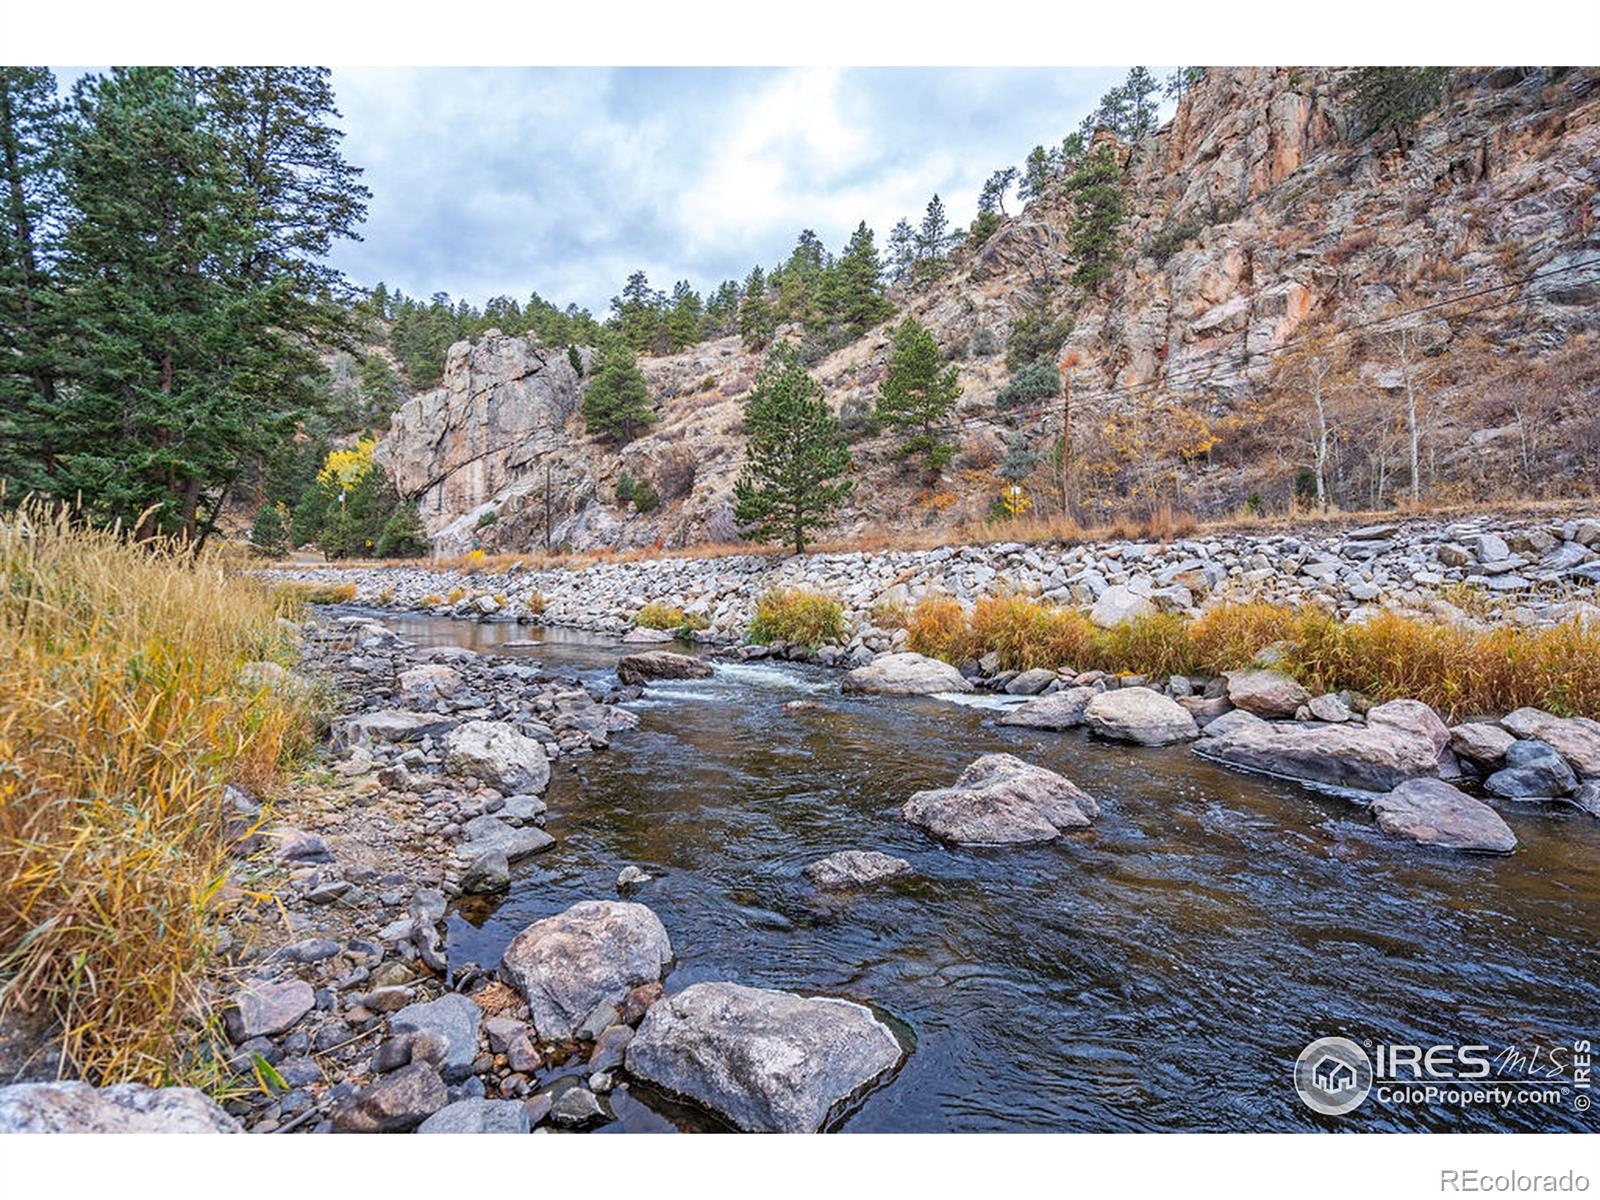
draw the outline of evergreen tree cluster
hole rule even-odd
[[[3,66],[0,75],[0,467],[10,499],[32,490],[70,503],[81,496],[86,517],[121,523],[140,537],[168,531],[202,541],[231,491],[327,400],[326,375],[314,350],[351,340],[350,289],[325,259],[335,241],[354,236],[370,195],[341,153],[329,72],[318,68],[127,68],[82,78],[63,103],[48,69]]]

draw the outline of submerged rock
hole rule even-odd
[[[1000,725],[1053,730],[1062,730],[1084,724],[1084,709],[1098,693],[1090,687],[1073,687],[1028,701],[1005,714],[999,721]]]
[[[1416,779],[1404,783],[1373,802],[1372,809],[1379,827],[1386,833],[1425,845],[1455,850],[1510,854],[1517,844],[1513,832],[1492,808],[1438,779]]]
[[[1201,732],[1188,711],[1171,699],[1151,689],[1142,687],[1127,687],[1101,693],[1090,700],[1084,710],[1084,722],[1094,732],[1104,737],[1150,746],[1156,746],[1195,739]]]
[[[243,1133],[241,1124],[203,1093],[193,1088],[152,1088],[138,1084],[120,1084],[98,1089],[82,1081],[19,1084],[0,1088],[0,1134],[84,1133],[97,1134],[147,1133]]]
[[[947,841],[975,845],[1011,845],[1051,841],[1067,830],[1086,827],[1100,814],[1096,801],[1061,775],[1007,754],[990,754],[977,759],[964,770],[952,787],[919,792],[908,798],[901,811],[904,819]]]
[[[881,655],[870,663],[847,672],[841,682],[841,691],[848,693],[892,695],[925,695],[939,693],[965,693],[974,691],[974,685],[952,665],[917,653],[906,652]]]
[[[453,730],[444,739],[445,765],[453,773],[477,779],[506,793],[528,794],[542,792],[548,783],[550,775],[547,755],[541,743],[520,733],[508,723],[492,721],[472,721]]]
[[[910,873],[913,868],[907,860],[876,851],[862,850],[843,850],[807,865],[802,872],[814,886],[824,889],[838,889],[867,885]]]
[[[893,1032],[862,1005],[839,999],[802,997],[789,993],[718,982],[696,984],[652,1006],[626,1051],[626,1067],[631,1075],[716,1111],[742,1130],[793,1133],[819,1131],[840,1103],[849,1100],[897,1067],[904,1052]]]
[[[626,655],[617,662],[618,679],[625,685],[643,684],[654,679],[690,679],[710,677],[713,673],[712,667],[701,658],[667,651],[649,651]]]
[[[586,901],[528,926],[511,941],[500,962],[499,978],[517,988],[529,1005],[532,1021],[541,1038],[551,1041],[568,1041],[602,1003],[620,1007],[632,988],[662,979],[672,959],[672,948],[665,929],[652,910],[642,904],[617,901]]]

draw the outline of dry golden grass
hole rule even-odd
[[[1275,665],[1315,691],[1354,690],[1377,700],[1418,698],[1450,717],[1503,712],[1522,706],[1540,707],[1559,714],[1600,717],[1600,628],[1569,622],[1544,630],[1465,628],[1385,612],[1365,624],[1349,624],[1319,609],[1294,609],[1258,603],[1218,605],[1193,621],[1178,614],[1158,614],[1106,629],[1097,628],[1079,611],[1013,595],[981,599],[969,615],[952,598],[926,597],[911,612],[908,623],[910,649],[957,663],[995,651],[1004,670],[1043,667],[1163,676],[1170,674],[1212,675],[1250,665],[1269,646],[1280,643],[1284,657]]]
[[[635,619],[635,624],[642,628],[667,631],[688,631],[704,629],[710,624],[705,616],[688,614],[682,608],[662,602],[649,602],[640,609]]]
[[[747,632],[751,641],[760,644],[778,641],[814,647],[833,641],[842,641],[848,633],[841,603],[818,592],[797,587],[768,590],[758,601],[755,615]]]
[[[275,617],[301,598],[276,596],[208,553],[195,558],[175,544],[135,547],[114,534],[75,527],[66,515],[26,505],[0,519],[0,1009],[34,1014],[59,1025],[67,1069],[97,1081],[163,1082],[200,1076],[201,1064],[184,1051],[210,1024],[201,988],[227,853],[222,790],[227,781],[259,788],[272,781],[285,759],[310,743],[310,699],[242,683],[240,665],[253,660],[292,661],[292,652]]]

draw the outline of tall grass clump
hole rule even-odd
[[[311,702],[300,689],[265,688],[240,666],[256,660],[293,661],[278,615],[301,597],[276,598],[265,588],[224,568],[221,558],[173,543],[131,544],[115,532],[85,529],[66,513],[26,503],[0,518],[0,1013],[23,1013],[59,1027],[65,1069],[96,1081],[164,1082],[200,1077],[204,1066],[188,1049],[209,1023],[203,981],[226,864],[223,788],[229,781],[257,789],[271,781],[285,759],[310,743]]]
[[[664,602],[651,602],[644,605],[635,616],[635,626],[642,628],[683,633],[690,633],[707,628],[710,622],[703,614],[690,614],[681,608]]]
[[[815,648],[827,643],[844,641],[848,633],[842,607],[838,601],[812,590],[796,587],[772,589],[758,599],[756,613],[749,627],[748,636],[753,643],[762,644],[778,641]]]
[[[1270,646],[1279,649],[1273,665],[1314,691],[1356,690],[1376,701],[1417,698],[1450,717],[1502,712],[1526,705],[1563,715],[1600,717],[1600,626],[1569,622],[1543,629],[1454,625],[1385,612],[1364,623],[1347,623],[1325,610],[1252,603],[1217,605],[1193,620],[1178,613],[1158,613],[1101,630],[1074,608],[1049,605],[1023,595],[980,598],[969,615],[953,598],[929,597],[916,604],[907,621],[910,649],[958,664],[996,652],[1002,669],[1064,668],[1150,675],[1214,675],[1255,664]]]

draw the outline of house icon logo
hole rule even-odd
[[[1302,1101],[1314,1111],[1327,1115],[1340,1115],[1352,1111],[1364,1101],[1372,1086],[1373,1074],[1371,1063],[1364,1049],[1351,1040],[1341,1037],[1327,1037],[1313,1041],[1300,1053],[1294,1068],[1295,1087]]]

